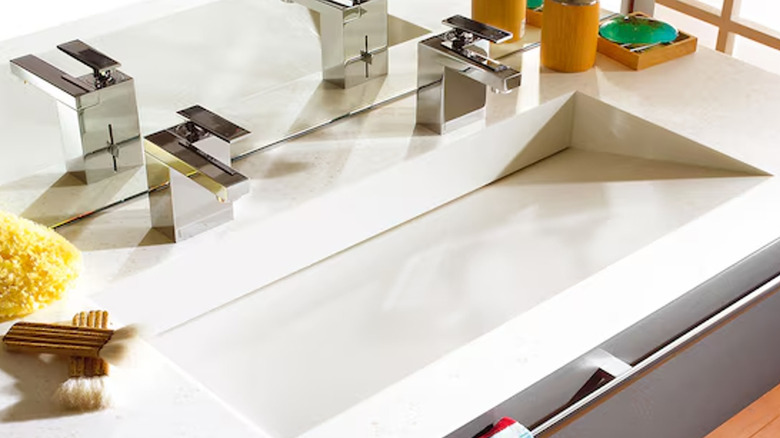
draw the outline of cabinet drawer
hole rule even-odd
[[[780,382],[780,276],[780,241],[775,241],[584,355],[455,431],[447,438],[471,438],[487,425],[504,416],[509,416],[528,426],[536,437],[573,438],[690,438],[703,437]]]

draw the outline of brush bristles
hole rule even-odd
[[[131,324],[115,330],[110,340],[130,340],[135,339],[139,336],[140,328],[136,325]]]
[[[139,331],[137,327],[133,325],[129,325],[115,331],[108,341],[99,351],[99,356],[107,362],[113,365],[120,365],[127,362],[133,349],[132,344],[136,341]]]
[[[71,378],[64,382],[54,394],[55,400],[67,409],[83,411],[88,411],[108,408],[113,405],[114,399],[109,378],[105,376],[100,377],[79,377]]]
[[[131,348],[127,345],[126,341],[114,341],[110,340],[104,347],[100,349],[99,354],[100,358],[101,358],[110,364],[115,366],[120,365],[127,360]]]

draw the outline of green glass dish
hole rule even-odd
[[[536,9],[542,6],[544,0],[527,0],[527,8],[530,9]]]
[[[603,23],[600,27],[599,33],[604,38],[618,44],[656,44],[667,43],[675,40],[678,35],[678,30],[669,24],[652,18],[639,16],[620,16]]]

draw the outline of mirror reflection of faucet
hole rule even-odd
[[[457,15],[444,20],[443,24],[452,28],[452,30],[418,42],[417,124],[428,128],[441,135],[484,117],[487,86],[498,93],[507,93],[520,86],[522,77],[521,73],[486,56],[489,42],[498,43],[508,40],[512,37],[512,33]]]
[[[249,192],[250,186],[248,178],[231,168],[230,144],[246,137],[250,132],[198,105],[177,112],[188,121],[144,137],[144,146],[147,156],[147,179],[150,190],[149,197],[152,226],[175,242],[180,241],[227,222],[233,219],[233,207],[232,202]]]
[[[375,78],[386,76],[388,72],[388,23],[387,0],[282,0],[289,3],[296,2],[318,13],[320,17],[320,32],[323,79],[342,88],[349,88]]]
[[[134,82],[132,78],[118,70],[119,63],[78,39],[56,46],[62,51],[92,69],[92,73],[78,77],[73,77],[32,54],[11,60],[11,71],[19,78],[34,85],[54,98],[57,102],[58,112],[67,170],[87,184],[94,183],[129,169],[139,169],[144,163]]]

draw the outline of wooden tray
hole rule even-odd
[[[526,11],[526,24],[532,26],[540,28],[542,27],[542,11],[536,11],[535,9],[527,8]]]
[[[674,59],[690,54],[696,51],[697,45],[697,38],[689,34],[679,31],[678,36],[673,42],[666,44],[651,47],[647,49],[635,52],[630,50],[599,36],[597,51],[635,70],[640,70]],[[645,14],[637,12],[628,15],[635,16],[648,16]]]

